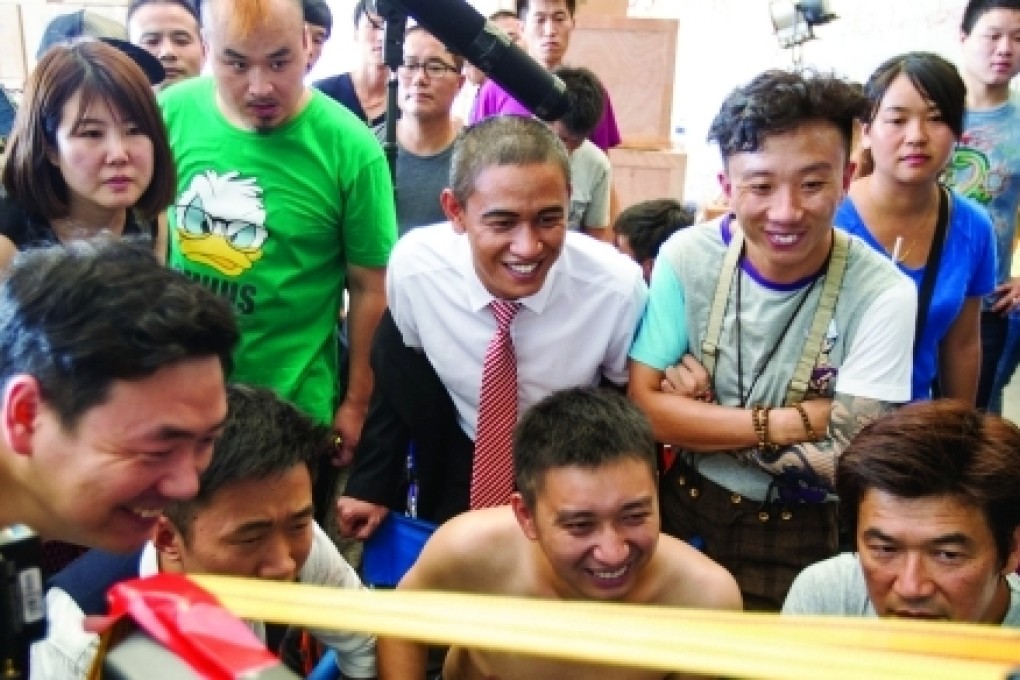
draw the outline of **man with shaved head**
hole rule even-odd
[[[337,463],[348,462],[358,439],[373,384],[367,349],[385,304],[384,270],[396,233],[392,185],[383,152],[369,130],[346,109],[303,83],[308,48],[301,0],[205,0],[202,4],[202,24],[212,76],[193,79],[164,92],[160,98],[178,171],[177,198],[170,212],[170,265],[227,298],[234,306],[243,337],[235,356],[236,381],[267,386],[337,432]],[[350,378],[346,395],[338,395],[337,322],[345,286],[349,290]],[[317,497],[317,508],[331,506],[326,496]]]

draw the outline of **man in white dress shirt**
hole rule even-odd
[[[497,326],[489,304],[497,300],[521,303],[510,331],[517,361],[518,414],[555,390],[607,381],[621,387],[627,381],[626,356],[648,293],[639,267],[609,245],[567,230],[570,176],[567,151],[548,125],[533,119],[511,116],[486,119],[464,133],[457,143],[451,165],[451,185],[442,193],[442,204],[450,222],[414,230],[401,239],[392,254],[387,277],[388,311],[373,343],[372,362],[377,382],[345,495],[338,503],[340,531],[363,540],[372,534],[389,509],[403,510],[408,442],[415,442],[418,516],[439,523],[467,509],[484,357]]]

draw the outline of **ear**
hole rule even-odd
[[[844,173],[842,181],[842,188],[844,196],[848,191],[851,183],[856,176],[857,166],[857,162],[849,158],[844,168]]]
[[[651,274],[654,266],[655,258],[646,258],[641,264],[645,280],[650,281]]]
[[[55,148],[49,144],[45,144],[45,155],[48,161],[53,165],[59,169],[60,167],[60,163],[59,154],[56,148]]]
[[[510,504],[516,518],[523,532],[528,539],[533,541],[537,540],[538,536],[534,515],[519,492],[515,492],[511,495]]]
[[[33,376],[22,374],[13,376],[8,382],[3,394],[2,412],[4,441],[8,448],[17,453],[25,455],[32,455],[32,440],[38,425],[38,418],[43,403],[40,384]]]
[[[182,553],[183,539],[179,531],[173,523],[164,516],[160,516],[153,532],[153,543],[158,552],[161,569],[165,571],[178,573],[183,571],[182,563]]]
[[[1020,564],[1020,525],[1014,529],[1009,553],[1006,557],[1006,561],[1003,567],[1003,575],[1016,572]]]
[[[459,202],[453,193],[452,189],[448,187],[443,189],[440,198],[441,207],[452,225],[455,232],[459,234],[465,233],[464,215],[465,209]]]
[[[858,145],[860,149],[871,149],[870,131],[871,123],[869,122],[862,122],[860,125],[860,132],[859,143]]]
[[[732,193],[733,185],[725,170],[718,173],[717,180],[724,195],[728,201],[732,199]]]

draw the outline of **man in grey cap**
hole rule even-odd
[[[82,9],[71,13],[60,15],[52,19],[45,29],[36,54],[36,60],[40,59],[49,49],[55,45],[90,39],[101,40],[119,49],[132,58],[140,67],[154,86],[160,84],[165,77],[165,71],[159,60],[140,47],[129,42],[127,31],[124,25],[112,19],[91,11]]]

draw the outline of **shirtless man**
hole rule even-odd
[[[660,534],[656,482],[655,447],[650,425],[640,411],[619,393],[582,386],[554,393],[528,410],[514,433],[515,492],[510,505],[467,512],[443,524],[428,542],[418,560],[397,587],[404,589],[424,589],[556,599],[611,601],[704,608],[741,609],[741,597],[733,577],[721,567],[680,540]],[[592,665],[453,647],[446,658],[442,676],[446,680],[478,678],[572,678],[642,678],[665,677],[659,672]],[[426,646],[405,640],[381,639],[378,644],[380,678],[422,678],[426,663]]]

